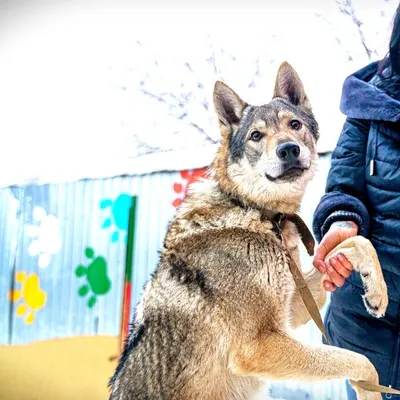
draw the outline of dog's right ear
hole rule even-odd
[[[220,125],[220,128],[223,133],[231,133],[239,123],[242,117],[243,111],[247,105],[234,91],[221,81],[217,81],[214,87],[214,91],[213,96],[215,109],[217,113]]]
[[[278,97],[286,99],[294,105],[299,106],[311,111],[311,106],[307,96],[305,92],[304,87],[297,73],[293,67],[287,62],[283,62],[280,66],[277,75],[273,97],[275,98]]]

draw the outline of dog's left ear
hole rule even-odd
[[[302,107],[306,109],[311,110],[311,105],[305,92],[304,87],[298,75],[292,66],[288,62],[283,62],[280,67],[278,71],[276,80],[275,85],[274,94],[274,98],[278,97],[283,98],[291,102],[293,105]]]

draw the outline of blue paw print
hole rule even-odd
[[[127,241],[127,237],[129,217],[129,213],[132,201],[131,195],[125,194],[120,194],[115,200],[107,199],[103,199],[100,203],[100,208],[104,210],[105,209],[111,208],[111,215],[105,219],[102,225],[102,229],[108,229],[112,227],[113,229],[111,236],[111,242],[116,243],[120,238],[123,233],[125,242]]]

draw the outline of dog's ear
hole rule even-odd
[[[234,91],[221,81],[215,82],[213,97],[215,109],[217,113],[220,125],[221,131],[224,133],[228,133],[232,132],[239,123],[242,117],[243,110],[247,105]]]
[[[302,107],[306,109],[311,110],[311,105],[305,92],[304,87],[298,75],[292,66],[288,62],[283,62],[280,66],[277,75],[273,97],[275,98],[278,97],[283,98],[291,102],[293,105]]]

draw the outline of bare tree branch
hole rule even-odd
[[[202,76],[207,76],[207,80],[211,75],[217,79],[225,80],[222,74],[223,66],[238,62],[235,56],[225,49],[219,46],[215,46],[215,42],[212,37],[208,36],[208,48],[205,53],[204,58],[196,61],[183,61],[180,67],[178,65],[176,70],[185,73],[175,86],[176,90],[155,82],[159,81],[159,76],[162,76],[163,60],[159,59],[153,62],[151,68],[143,71],[137,86],[137,90],[145,96],[150,98],[165,107],[170,116],[185,123],[191,130],[197,132],[203,142],[213,144],[217,144],[218,140],[213,137],[211,108],[209,92],[204,88],[209,86],[204,84],[201,80]],[[246,64],[251,63],[249,67],[254,69],[250,75],[250,81],[247,87],[252,88],[256,87],[262,76],[261,72],[262,68],[260,56],[253,60],[246,60]],[[145,50],[145,45],[138,41],[137,46]]]
[[[346,46],[342,43],[342,41],[337,34],[334,34],[334,38],[341,48],[345,51],[347,58],[348,61],[353,61],[353,58]],[[317,17],[323,20],[330,28],[332,32],[335,32],[335,30],[330,21],[323,15],[319,13],[315,13],[316,17]]]
[[[371,60],[373,54],[377,55],[375,50],[371,50],[367,44],[362,28],[363,24],[357,16],[352,0],[335,0],[338,6],[341,13],[351,18],[352,23],[356,26],[359,37],[362,45],[369,59]]]
[[[158,92],[149,89],[150,85],[151,77],[149,73],[140,80],[138,90],[145,95],[164,105],[168,108],[170,115],[178,119],[183,121],[196,130],[203,137],[206,142],[213,144],[218,143],[207,132],[210,126],[208,117],[204,127],[199,125],[199,122],[194,120],[188,108],[190,101],[196,101],[197,106],[201,108],[205,111],[205,115],[209,115],[210,104],[206,95],[203,83],[198,79],[201,74],[196,72],[194,66],[189,62],[185,62],[183,66],[189,73],[192,77],[193,86],[182,82],[181,85],[182,90],[176,93],[168,92]],[[204,60],[205,64],[210,68],[215,76],[219,76],[220,72],[217,63],[218,57],[228,57],[232,61],[236,60],[232,54],[228,54],[223,48],[214,49],[211,38],[209,38],[210,48],[210,56]],[[256,76],[259,76],[259,67],[257,63]],[[154,64],[157,68],[161,68],[156,60]],[[143,43],[136,43],[141,47]]]

